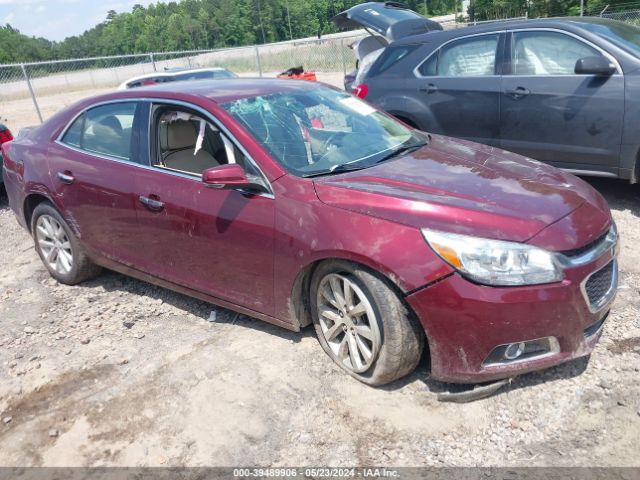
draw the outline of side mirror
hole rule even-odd
[[[204,171],[202,175],[202,181],[207,187],[221,189],[228,189],[247,188],[252,186],[252,182],[247,178],[243,168],[237,164],[225,164],[219,166],[210,168]]]
[[[612,76],[616,71],[616,67],[610,60],[603,56],[591,56],[579,59],[576,63],[574,70],[576,74],[584,74],[600,76]]]

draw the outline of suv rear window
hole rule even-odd
[[[387,70],[397,63],[418,47],[418,45],[402,45],[404,46],[390,47],[386,48],[369,72],[369,76],[372,77],[381,73]]]

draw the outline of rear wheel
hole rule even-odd
[[[326,353],[342,368],[358,380],[371,385],[382,385],[402,377],[411,372],[419,362],[423,351],[424,335],[420,326],[396,293],[381,276],[350,262],[336,260],[323,263],[316,269],[311,282],[311,301],[313,321],[319,341]]]
[[[100,272],[100,268],[92,263],[80,245],[77,239],[65,221],[55,208],[50,203],[40,203],[34,210],[31,222],[31,228],[36,249],[42,261],[52,277],[64,284],[74,285],[95,276]]]

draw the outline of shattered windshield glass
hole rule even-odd
[[[306,91],[292,91],[240,99],[221,105],[240,123],[288,170],[299,176],[310,176],[367,167],[392,156],[393,152],[405,151],[408,147],[424,145],[426,141],[424,136],[376,110],[366,103],[348,94],[323,87],[315,87]]]

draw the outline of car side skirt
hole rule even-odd
[[[266,322],[293,331],[300,331],[299,326],[281,320],[276,318],[232,303],[174,283],[162,279],[125,265],[102,256],[98,257],[92,255],[92,261],[103,267],[134,278],[207,302]]]

